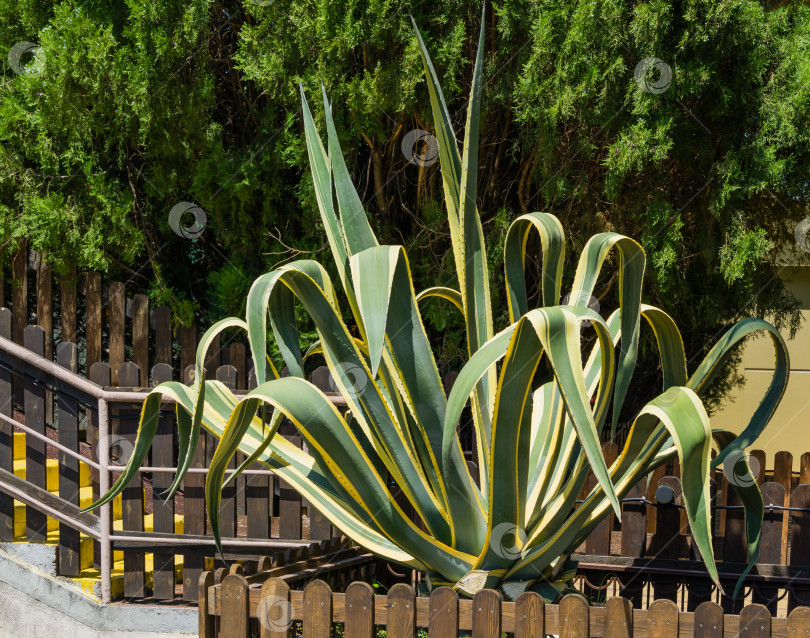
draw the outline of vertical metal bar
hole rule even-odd
[[[112,558],[110,534],[111,520],[110,503],[100,506],[100,530],[101,534],[100,543],[101,598],[103,603],[110,603],[112,596],[111,576]],[[97,450],[97,454],[99,466],[99,488],[100,496],[105,494],[110,490],[109,461],[109,432],[108,401],[100,397],[98,401],[98,412],[99,444]]]

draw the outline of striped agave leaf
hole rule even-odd
[[[163,383],[154,389],[144,404],[135,449],[121,478],[92,508],[108,501],[121,491],[144,460],[155,433],[161,396],[176,401],[180,439],[179,469],[170,493],[179,488],[203,427],[220,438],[205,485],[212,531],[219,544],[219,509],[225,469],[237,451],[248,457],[239,470],[256,461],[273,470],[319,509],[341,532],[380,557],[423,571],[431,585],[449,584],[468,596],[485,587],[500,587],[510,597],[531,589],[550,599],[564,591],[576,568],[569,556],[611,510],[621,517],[620,501],[638,481],[677,456],[680,462],[685,509],[694,539],[711,577],[718,580],[711,540],[709,482],[711,469],[751,445],[770,420],[786,388],[789,368],[786,345],[775,327],[759,319],[743,319],[719,339],[690,377],[680,332],[667,312],[641,302],[646,255],[638,242],[613,232],[592,236],[579,258],[568,303],[561,304],[565,243],[562,225],[553,215],[537,212],[517,217],[506,234],[504,253],[509,326],[494,332],[483,231],[476,205],[477,144],[484,43],[483,20],[461,155],[435,70],[417,29],[433,114],[459,288],[437,286],[416,293],[406,252],[401,246],[380,245],[370,226],[341,153],[327,97],[322,100],[327,142],[324,147],[302,89],[303,120],[318,207],[337,268],[341,295],[322,265],[308,259],[287,264],[258,278],[249,291],[245,319],[224,319],[206,332],[197,350],[195,384]],[[712,431],[701,397],[736,344],[756,331],[769,334],[776,356],[775,373],[765,396],[741,435]],[[631,384],[642,326],[654,335],[663,372],[662,392],[637,412],[618,460],[608,465],[599,446],[605,434],[612,433]],[[466,325],[468,357],[449,395],[445,394],[419,304],[435,296],[451,302],[461,312]],[[240,399],[219,382],[205,380],[203,366],[210,343],[225,329],[245,331],[256,367],[257,387]],[[609,256],[615,257],[619,308],[605,319],[586,305]],[[322,356],[347,404],[343,412],[303,376],[305,357]],[[745,506],[750,565],[756,561],[763,507],[756,481],[738,491]],[[538,234],[542,252],[542,306],[530,308],[525,281],[528,239]],[[466,405],[472,406],[479,476],[474,480],[462,451],[456,427]],[[302,354],[293,312],[297,302],[318,329],[318,343]],[[281,379],[267,354],[267,318],[291,376]],[[308,445],[306,453],[275,434],[282,416],[292,421]],[[423,524],[414,523],[391,493],[399,491]],[[349,332],[339,304],[345,300],[360,337]],[[583,363],[583,330],[596,337]],[[597,484],[577,503],[590,472]],[[553,373],[546,378],[539,372],[543,359]],[[720,453],[710,458],[713,439]]]

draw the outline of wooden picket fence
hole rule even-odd
[[[629,600],[619,597],[610,598],[603,606],[589,606],[587,599],[579,594],[568,594],[557,604],[544,604],[539,595],[529,592],[521,594],[515,601],[504,601],[500,593],[492,590],[479,591],[472,599],[460,599],[455,591],[447,587],[438,588],[428,596],[417,596],[414,588],[405,584],[394,585],[385,595],[377,595],[367,582],[354,582],[342,593],[333,592],[326,582],[314,579],[301,591],[291,591],[284,579],[272,578],[259,585],[251,585],[241,574],[229,574],[216,586],[212,572],[204,572],[199,581],[199,638],[277,638],[302,635],[307,638],[329,638],[336,633],[337,626],[342,625],[342,635],[352,638],[375,638],[379,629],[385,629],[385,638],[414,638],[421,629],[432,638],[457,638],[461,632],[468,632],[475,638],[542,638],[549,635],[571,638],[603,637],[608,638],[766,638],[770,637],[789,638],[810,634],[810,608],[798,607],[785,618],[773,618],[764,605],[748,604],[737,614],[724,614],[720,605],[706,601],[692,612],[681,612],[671,600],[656,600],[646,609],[634,609]]]
[[[13,314],[11,337],[16,343],[22,344],[26,327],[30,324],[40,325],[45,332],[44,355],[52,360],[59,342],[74,342],[78,348],[77,371],[88,376],[93,364],[105,361],[110,365],[111,385],[119,385],[118,372],[121,363],[129,359],[136,364],[141,375],[139,386],[148,386],[147,373],[157,364],[170,365],[173,379],[182,379],[184,372],[194,361],[198,339],[197,323],[173,328],[172,310],[165,306],[151,308],[147,295],[127,293],[128,282],[105,281],[101,273],[90,271],[81,273],[72,268],[65,276],[54,276],[50,263],[39,252],[28,250],[23,240],[11,264],[0,264],[0,308],[9,306]],[[207,376],[212,379],[219,365],[232,365],[236,370],[236,388],[247,388],[247,373],[251,366],[245,343],[238,339],[222,343],[217,338],[212,345],[206,363]]]
[[[301,545],[334,537],[332,525],[291,487],[274,475],[249,473],[241,476],[223,491],[221,530],[224,538],[300,541]],[[67,395],[52,393],[33,380],[0,368],[0,412],[43,435],[50,433],[58,443],[97,461],[98,413]],[[171,485],[173,473],[157,471],[135,477],[121,495],[122,530],[133,532],[144,532],[146,516],[152,516],[152,532],[176,534],[175,511],[182,512],[184,535],[211,534],[204,499],[204,473],[190,473],[185,477],[183,488],[174,500],[165,502],[156,496]],[[79,460],[66,457],[41,441],[27,435],[25,449],[26,481],[45,489],[47,460],[59,457],[59,497],[79,505]],[[141,408],[140,402],[114,404],[111,408],[112,455],[123,454],[117,461],[121,465],[134,445]],[[174,409],[165,409],[146,465],[152,467],[176,467],[175,416]],[[144,554],[149,548],[129,546],[120,540],[113,549],[124,552],[124,596],[135,597],[147,595]],[[167,364],[157,363],[145,379],[134,362],[122,362],[117,369],[119,388],[149,386],[172,379],[172,370]],[[82,570],[79,560],[79,531],[59,525],[60,574],[77,577]],[[175,553],[155,553],[153,597],[170,600],[174,595]],[[184,598],[196,600],[196,580],[204,566],[204,552],[194,553],[178,548],[177,553],[186,553],[184,564]],[[23,506],[27,541],[44,542],[47,536],[47,517],[36,509]],[[15,541],[15,503],[11,497],[0,492],[0,541]],[[10,471],[14,469],[13,427],[0,422],[0,468]],[[208,467],[219,439],[203,432],[192,462],[192,468]],[[31,352],[45,357],[45,331],[39,326],[30,325],[23,330],[23,346]],[[56,364],[76,372],[77,344],[62,342],[56,347]],[[107,362],[96,362],[89,369],[88,379],[103,387],[112,385],[112,370]],[[238,389],[238,370],[229,364],[218,366],[212,376],[232,389]],[[9,338],[13,318],[8,308],[0,307],[0,337]],[[300,448],[302,439],[289,424],[280,432]],[[99,496],[99,471],[90,468],[93,499]],[[326,383],[324,369],[316,370],[311,379],[322,386]],[[232,468],[245,459],[240,454],[231,463]],[[255,386],[255,377],[249,373],[247,386]],[[99,567],[98,542],[93,563]],[[187,369],[186,381],[191,382],[192,366]],[[248,469],[265,469],[257,464]]]

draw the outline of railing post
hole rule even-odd
[[[103,603],[110,603],[112,599],[111,570],[112,566],[112,557],[110,533],[111,522],[110,503],[100,506],[100,554],[101,598]],[[97,454],[99,466],[99,491],[101,496],[107,493],[110,489],[109,462],[109,432],[108,403],[106,399],[100,398],[98,402],[98,414],[99,444],[97,450]]]

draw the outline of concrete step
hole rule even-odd
[[[88,568],[78,577],[68,578],[74,585],[87,595],[99,600],[101,599],[100,574],[98,569]],[[111,576],[112,595],[113,599],[122,597],[124,589],[124,568],[123,555],[115,560]],[[145,585],[147,589],[153,588],[153,569],[154,565],[153,554],[145,554]],[[175,555],[175,584],[183,583],[183,555]],[[116,556],[122,553],[115,552]]]
[[[47,541],[43,543],[28,543],[22,538],[13,542],[0,543],[0,549],[29,563],[48,574],[58,576],[58,553],[59,533],[58,529],[51,529],[47,535]],[[80,569],[84,570],[93,567],[93,543],[92,539],[80,533]]]
[[[103,605],[83,593],[68,579],[52,576],[18,558],[0,550],[0,638],[27,636],[56,636],[64,638],[181,638],[197,635],[197,609],[167,605]],[[36,631],[32,634],[32,622],[35,622]]]

